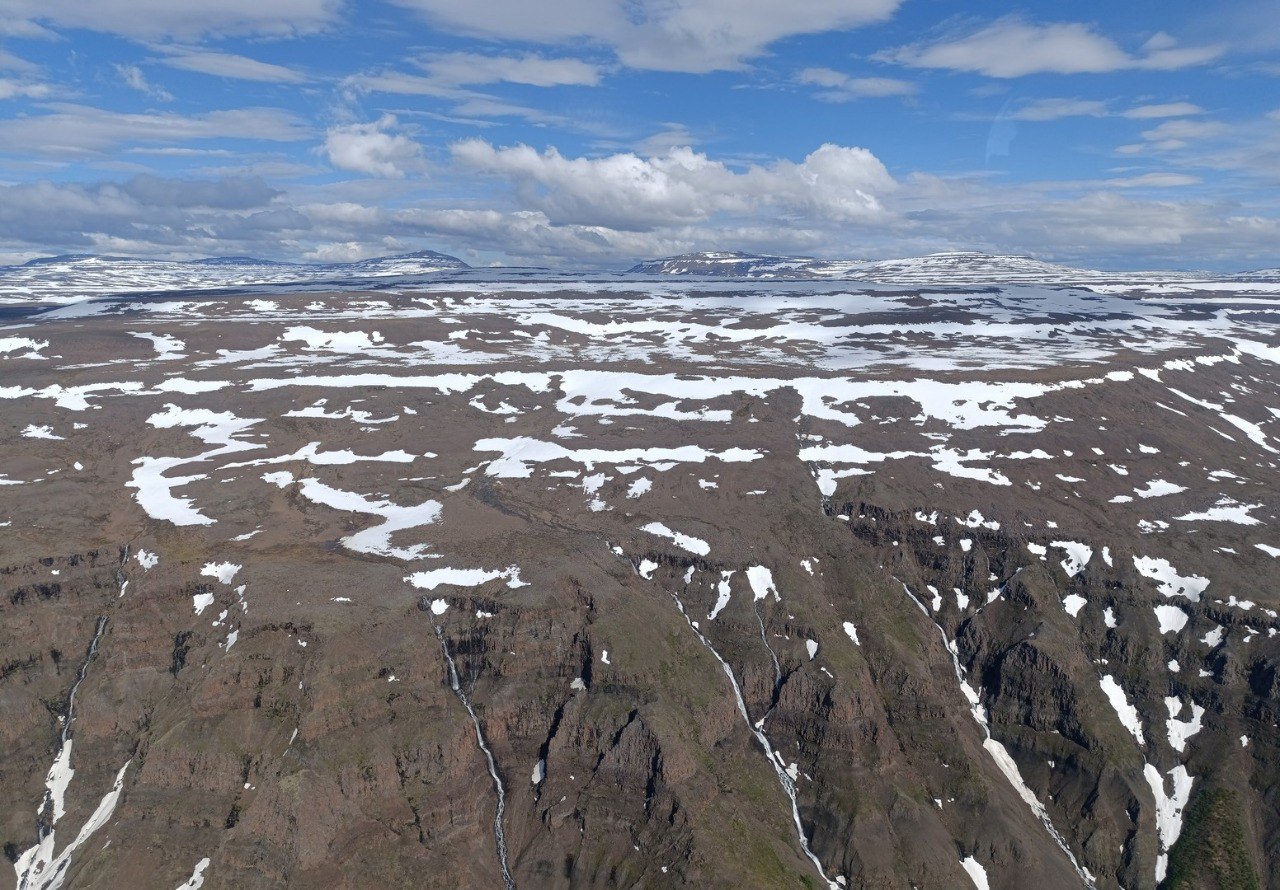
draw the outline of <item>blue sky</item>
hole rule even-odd
[[[1274,2],[966,5],[938,0],[384,0],[207,0],[197,5],[158,0],[0,0],[0,263],[67,251],[177,257],[247,254],[280,259],[340,260],[429,248],[472,261],[614,268],[639,258],[700,249],[736,249],[849,258],[898,256],[949,249],[1012,252],[1095,266],[1239,269],[1280,265],[1280,10]]]

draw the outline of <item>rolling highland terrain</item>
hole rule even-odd
[[[644,263],[625,274],[476,270],[436,253],[321,268],[232,261],[187,264],[72,257],[0,271],[0,840],[9,864],[0,886],[25,888],[208,887],[1240,888],[1280,886],[1280,285],[1275,274],[1091,273],[1020,258],[957,254],[871,263],[705,253]]]

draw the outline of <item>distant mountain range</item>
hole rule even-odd
[[[627,270],[637,274],[696,275],[764,279],[840,279],[889,283],[922,284],[1027,283],[1042,284],[1120,284],[1209,280],[1225,280],[1223,276],[1206,273],[1160,271],[1142,272],[1121,272],[1081,269],[1045,262],[1024,256],[994,255],[976,252],[947,252],[918,257],[886,260],[828,260],[805,257],[758,255],[736,252],[702,252],[644,261]],[[1275,280],[1275,270],[1225,277],[1226,280]]]
[[[260,292],[285,289],[348,290],[412,287],[425,276],[432,281],[441,275],[488,280],[554,279],[569,282],[585,277],[686,276],[764,280],[843,280],[905,285],[1040,284],[1142,289],[1221,289],[1226,285],[1271,291],[1280,281],[1280,268],[1229,274],[1164,271],[1119,272],[1079,269],[1022,256],[951,252],[888,260],[834,260],[728,252],[700,252],[643,261],[620,273],[581,273],[509,267],[474,269],[458,258],[431,250],[343,263],[289,263],[246,257],[227,257],[174,261],[113,256],[67,255],[32,260],[21,265],[0,266],[0,305],[61,304],[116,294],[232,290]]]
[[[183,261],[156,260],[116,256],[68,255],[36,259],[14,266],[0,266],[0,304],[41,303],[68,303],[111,294],[258,287],[351,287],[362,282],[469,269],[467,264],[455,257],[432,251],[422,251],[345,263],[287,263],[247,257],[225,257]]]

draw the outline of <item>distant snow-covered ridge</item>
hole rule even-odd
[[[95,297],[134,292],[163,292],[270,286],[308,285],[358,286],[361,281],[470,269],[466,262],[431,250],[346,263],[286,263],[243,257],[214,258],[190,261],[171,261],[109,256],[75,255],[37,259],[18,266],[0,266],[0,304],[56,304],[77,302]]]
[[[169,294],[229,291],[251,294],[296,291],[414,290],[448,278],[461,284],[472,283],[574,287],[608,282],[611,287],[626,289],[639,279],[672,278],[733,279],[758,281],[852,281],[905,286],[1041,285],[1085,287],[1099,292],[1154,297],[1196,294],[1247,302],[1251,297],[1280,295],[1280,268],[1230,274],[1165,271],[1127,272],[1078,269],[1026,257],[965,252],[953,252],[890,260],[831,260],[725,252],[702,252],[644,261],[623,272],[580,272],[527,267],[472,268],[457,258],[430,250],[347,263],[286,263],[242,257],[179,261],[84,255],[52,257],[14,266],[0,266],[0,306],[70,304],[95,298],[131,294]]]
[[[905,284],[960,284],[1005,283],[1094,285],[1192,284],[1202,281],[1280,282],[1280,270],[1264,270],[1233,275],[1170,271],[1145,271],[1125,272],[1079,269],[1022,256],[994,255],[976,252],[949,252],[892,260],[826,260],[807,257],[786,257],[748,254],[739,252],[701,252],[645,261],[628,270],[632,274],[695,275],[765,279],[836,279]]]

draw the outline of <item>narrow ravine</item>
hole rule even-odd
[[[56,855],[56,826],[65,813],[65,797],[75,772],[71,765],[73,742],[72,730],[76,695],[88,672],[108,623],[107,616],[99,616],[94,634],[70,691],[59,737],[59,750],[45,780],[46,790],[38,810],[37,843],[17,857],[14,866],[18,890],[55,890],[63,884],[74,852],[88,840],[90,836],[108,820],[114,809],[123,787],[123,778],[129,762],[120,769],[112,788],[102,799],[87,823],[83,825],[72,842]]]
[[[1054,825],[1046,809],[1022,777],[1016,763],[1003,745],[991,735],[988,716],[977,692],[967,680],[964,669],[960,662],[956,644],[948,638],[945,631],[932,616],[922,601],[912,593],[906,583],[895,577],[907,595],[937,630],[952,660],[955,673],[963,694],[970,705],[971,714],[982,729],[985,737],[983,747],[1018,794],[1028,805],[1068,859],[1079,877],[1090,890],[1096,887],[1095,880],[1091,873],[1080,865],[1064,838]]]
[[[762,729],[776,707],[781,691],[783,679],[779,660],[774,650],[767,639],[767,635],[757,600],[753,605],[753,610],[758,623],[762,642],[771,657],[774,669],[774,681],[771,694],[769,708],[756,724],[758,728]]]
[[[798,808],[796,785],[786,770],[786,766],[775,753],[761,727],[765,721],[752,725],[740,687],[729,665],[690,618],[677,594],[672,592],[671,596],[679,611],[702,644],[718,661],[732,689],[737,707],[749,730],[755,738],[775,772],[782,787],[790,802],[792,817],[799,843],[804,853],[813,865],[824,883],[832,890],[840,890],[840,884],[828,878],[820,861],[810,848]]]
[[[78,668],[76,677],[68,697],[66,713],[62,717],[59,750],[46,782],[47,787],[41,811],[50,806],[54,808],[48,824],[41,819],[37,827],[37,838],[42,840],[52,831],[53,825],[63,814],[65,793],[74,772],[70,764],[72,746],[71,737],[76,695],[87,674],[88,668],[97,651],[108,621],[107,616],[99,616],[94,634],[85,657]]]
[[[455,662],[450,652],[441,627],[437,625],[434,630],[440,642],[443,654],[449,670],[451,687],[472,719],[478,744],[486,759],[488,767],[497,795],[497,804],[494,825],[494,834],[501,872],[506,890],[515,890],[516,885],[508,867],[508,855],[504,831],[503,820],[505,808],[505,788],[497,770],[495,759],[485,740],[480,722],[468,696],[461,686]]]
[[[85,657],[78,670],[77,677],[69,694],[67,711],[61,735],[61,741],[64,745],[69,739],[74,712],[75,697],[86,676],[90,663],[97,653],[100,641],[108,624],[108,618],[104,616],[98,616],[95,632]]]

